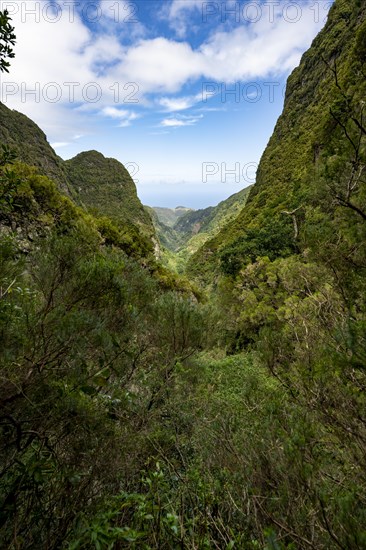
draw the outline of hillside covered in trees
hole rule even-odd
[[[356,550],[366,549],[366,301],[366,113],[366,3],[360,0],[336,0],[330,11],[328,21],[288,81],[284,110],[261,160],[256,183],[211,210],[186,213],[166,223],[142,207],[131,179],[122,164],[91,150],[65,162],[54,153],[42,131],[32,121],[0,104],[0,406],[0,547],[12,549],[129,549]],[[0,70],[6,70],[15,39],[6,13],[0,13],[2,43]],[[181,264],[174,239],[181,231],[187,256]],[[166,266],[186,266],[179,275]],[[172,256],[161,256],[164,245]]]
[[[188,260],[204,243],[218,234],[228,222],[234,220],[239,214],[245,205],[250,191],[250,186],[224,200],[214,207],[209,207],[204,209],[194,210],[181,207],[174,209],[146,207],[150,213],[161,247],[161,261],[176,272],[184,273]]]

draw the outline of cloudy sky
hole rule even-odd
[[[1,99],[7,106],[25,113],[39,124],[60,156],[67,159],[84,150],[96,149],[125,163],[136,182],[140,198],[145,204],[167,206],[185,205],[196,208],[212,205],[254,182],[256,167],[283,106],[283,97],[286,79],[325,22],[331,2],[323,0],[255,0],[132,0],[0,0],[1,9],[7,8],[13,19],[17,34],[16,55],[10,74],[1,76]]]

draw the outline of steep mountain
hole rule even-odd
[[[251,187],[247,187],[239,192],[234,194],[222,201],[216,206],[186,214],[179,219],[173,228],[177,231],[193,235],[202,234],[212,235],[217,233],[221,229],[230,221],[234,219],[239,214],[246,203]]]
[[[186,213],[178,219],[173,228],[178,232],[187,236],[197,234],[201,229],[204,226],[205,222],[213,211],[215,207],[208,207],[208,208],[191,211]]]
[[[163,248],[170,251],[174,251],[177,247],[179,242],[179,237],[178,233],[174,229],[174,228],[163,223],[157,213],[155,208],[144,206],[150,216],[155,229],[156,234],[160,244]]]
[[[272,258],[291,254],[303,246],[300,241],[305,231],[304,218],[310,216],[317,204],[317,194],[328,187],[323,172],[332,169],[328,165],[330,159],[339,159],[344,149],[352,149],[348,154],[350,163],[354,160],[354,147],[359,139],[356,135],[358,126],[362,126],[362,113],[366,87],[366,80],[364,71],[366,26],[365,21],[365,2],[340,0],[332,6],[327,23],[288,80],[284,108],[260,163],[255,184],[250,193],[247,204],[237,218],[229,223],[216,237],[210,240],[189,261],[189,273],[207,281],[223,268],[226,273],[236,273],[251,257],[268,255]],[[326,203],[335,206],[343,202],[343,206],[352,209],[359,208],[357,190],[353,189],[354,205],[344,188],[333,189]]]
[[[184,235],[184,240],[178,252],[178,257],[181,264],[185,266],[190,257],[206,242],[218,234],[225,225],[236,218],[246,204],[251,187],[247,187],[241,191],[231,196],[227,199],[221,202],[215,207],[209,207],[209,208],[186,214],[179,219],[174,228],[178,233]]]
[[[65,161],[58,156],[48,142],[45,134],[33,121],[23,114],[7,108],[4,104],[0,103],[0,144],[5,144],[15,151],[17,158],[28,165],[35,166],[38,173],[50,178],[61,192],[74,200],[77,204],[86,208],[99,216],[108,216],[122,227],[132,228],[136,238],[140,238],[136,233],[141,232],[146,239],[155,241],[155,231],[150,217],[142,205],[137,195],[136,187],[130,175],[121,163],[114,159],[108,159],[96,151],[81,153],[69,161]]]
[[[107,216],[120,224],[129,224],[136,225],[147,235],[154,236],[154,230],[150,216],[144,208],[137,195],[136,187],[130,175],[124,166],[114,158],[106,158],[100,153],[96,151],[87,151],[79,154],[72,159],[65,162],[66,172],[69,180],[75,190],[77,200],[90,211],[97,215]]]
[[[146,207],[151,215],[161,245],[166,249],[172,252],[175,252],[184,246],[187,241],[194,235],[199,232],[206,219],[214,209],[214,207],[210,207],[206,209],[195,210],[181,207],[175,209],[171,209],[155,207],[154,208]]]
[[[192,209],[182,206],[177,206],[176,208],[172,209],[164,207],[152,207],[158,217],[159,221],[165,225],[169,227],[173,227],[179,218],[189,212],[193,211]]]
[[[65,194],[72,197],[74,192],[67,178],[65,166],[63,160],[57,155],[48,142],[45,134],[34,122],[25,115],[14,110],[10,110],[4,104],[0,102],[0,143],[6,144],[15,150],[19,159],[28,164],[36,167],[40,173],[49,177],[55,182],[60,190]]]
[[[245,189],[231,196],[214,207],[209,207],[205,209],[194,210],[188,211],[179,217],[173,226],[169,226],[163,223],[156,213],[156,208],[152,209],[148,208],[154,224],[157,235],[162,246],[165,250],[164,255],[167,263],[171,268],[178,269],[179,272],[183,272],[186,264],[192,254],[198,250],[207,240],[215,236],[229,221],[234,219],[245,205],[251,187]]]

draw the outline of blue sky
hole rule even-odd
[[[9,75],[1,76],[1,99],[7,106],[25,113],[40,125],[60,156],[67,159],[84,150],[95,149],[124,163],[134,177],[140,197],[145,204],[167,206],[185,205],[196,208],[212,205],[254,182],[256,167],[282,109],[286,79],[325,22],[331,2],[308,0],[294,2],[285,0],[212,0],[0,0],[0,5],[12,15],[18,39],[16,55]]]

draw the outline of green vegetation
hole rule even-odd
[[[16,153],[18,158],[22,161],[32,166],[36,166],[40,174],[50,177],[58,186],[61,191],[67,196],[72,197],[73,191],[68,181],[62,159],[56,155],[52,148],[47,141],[46,135],[33,121],[23,114],[9,109],[0,102],[0,117],[1,121],[0,130],[0,143],[4,143],[11,147]]]
[[[137,196],[135,184],[124,166],[115,159],[108,159],[95,151],[85,152],[68,161],[64,161],[57,155],[49,144],[43,131],[31,120],[23,114],[10,110],[0,102],[0,143],[4,143],[13,150],[18,159],[29,165],[36,167],[37,172],[49,178],[56,183],[59,190],[79,205],[87,209],[93,214],[100,217],[108,216],[127,233],[137,234],[140,240],[145,238],[147,246],[151,246],[151,239],[154,235],[154,230],[150,216],[145,210]]]
[[[177,244],[178,234],[173,228],[169,226],[164,224],[158,216],[154,208],[148,206],[144,206],[151,218],[159,243],[164,254],[165,257],[168,251],[172,251],[176,248]]]
[[[304,228],[304,218],[307,214],[307,205],[315,203],[314,187],[323,188],[318,181],[319,173],[323,171],[324,161],[338,155],[345,145],[349,156],[347,141],[344,137],[344,132],[333,116],[340,108],[351,120],[353,111],[357,118],[362,117],[360,110],[365,94],[364,62],[362,45],[364,41],[363,2],[338,0],[332,8],[326,26],[314,41],[312,47],[304,55],[300,65],[288,78],[284,110],[277,123],[274,132],[262,157],[257,174],[257,181],[250,193],[245,209],[215,237],[206,243],[192,258],[188,265],[188,272],[207,283],[213,280],[220,271],[220,257],[243,238],[250,228],[255,232],[273,218],[286,220],[286,213],[295,211],[299,232]],[[336,202],[333,194],[324,199],[331,207]]]
[[[217,235],[228,223],[237,217],[244,207],[247,201],[251,187],[247,187],[241,191],[231,196],[227,199],[221,202],[215,207],[200,210],[196,213],[188,214],[180,218],[173,229],[187,235],[184,243],[179,249],[177,254],[178,264],[182,267],[179,269],[184,270],[190,257],[206,242]],[[200,217],[194,215],[200,213]]]
[[[67,163],[67,174],[79,204],[61,193],[58,183],[18,160],[13,150],[5,145],[0,154],[0,515],[0,548],[89,550],[128,549],[359,550],[366,548],[366,337],[366,138],[364,98],[366,85],[366,3],[356,0],[336,0],[326,26],[289,80],[285,108],[262,159],[257,181],[244,208],[237,201],[246,200],[246,190],[207,213],[187,213],[176,223],[187,233],[200,226],[194,239],[211,236],[188,262],[188,273],[205,284],[205,293],[156,262],[148,214],[141,207],[122,165],[95,152],[84,153]],[[132,210],[136,223],[127,216]]]
[[[77,201],[94,214],[107,216],[119,224],[137,226],[150,237],[154,234],[152,223],[150,217],[138,199],[135,185],[130,175],[124,166],[116,160],[111,158],[106,158],[100,153],[96,151],[90,151],[81,153],[65,163],[69,180],[75,190]]]
[[[160,222],[166,226],[172,228],[179,219],[179,218],[187,213],[195,211],[191,209],[182,206],[178,206],[174,209],[167,208],[161,207],[152,207],[157,216]]]
[[[221,202],[215,207],[210,207],[196,211],[187,209],[184,213],[182,207],[178,207],[174,210],[154,208],[155,209],[149,209],[157,235],[162,246],[162,259],[168,267],[180,273],[184,272],[187,263],[190,257],[207,241],[216,235],[224,228],[227,223],[236,218],[246,203],[250,190],[250,186]],[[171,213],[179,213],[179,218],[175,221],[171,219],[168,221],[166,212]],[[165,218],[168,222],[167,226],[163,221]]]

